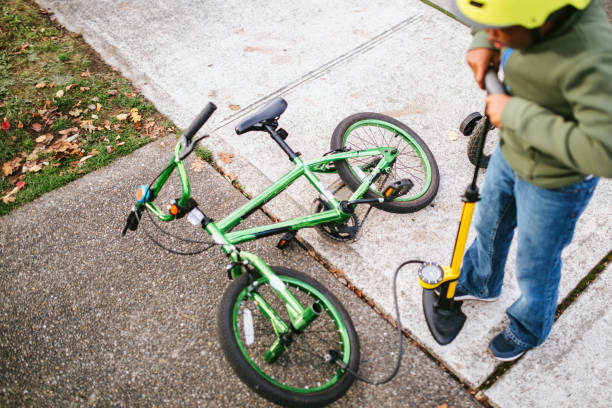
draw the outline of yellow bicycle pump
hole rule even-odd
[[[423,263],[419,269],[418,274],[419,282],[423,289],[422,301],[425,318],[429,329],[435,340],[443,346],[453,341],[462,328],[466,318],[465,314],[461,311],[461,301],[455,301],[454,298],[457,281],[460,275],[462,261],[471,221],[476,203],[479,199],[479,190],[476,183],[487,132],[491,129],[489,119],[486,115],[483,119],[484,123],[477,128],[483,133],[479,135],[478,153],[472,181],[467,187],[463,196],[463,202],[460,221],[450,266],[441,266],[432,262]],[[489,94],[505,93],[503,86],[499,80],[496,71],[490,68],[485,75],[485,84]],[[433,290],[439,287],[439,295]]]

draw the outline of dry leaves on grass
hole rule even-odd
[[[6,204],[13,202],[16,200],[15,194],[25,186],[25,184],[23,181],[19,181],[16,185],[16,187],[4,196],[2,197],[2,201]]]

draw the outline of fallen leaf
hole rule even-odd
[[[225,178],[231,183],[232,183],[237,180],[237,176],[233,173],[227,173],[226,175],[225,173]]]
[[[59,98],[63,97],[64,95],[64,90],[61,89],[56,92],[56,97]]]
[[[23,128],[24,125],[23,124],[20,120],[17,126],[18,130],[19,129]],[[10,122],[9,125],[10,127]]]
[[[27,156],[26,159],[27,162],[32,162],[38,159],[38,152],[39,151],[35,150]],[[25,164],[28,165],[28,163]]]
[[[233,154],[231,154],[223,152],[219,152],[219,154],[218,154],[222,162],[226,164],[230,164],[232,163],[232,159],[236,156]]]
[[[42,125],[38,123],[33,123],[32,125],[32,129],[37,132],[41,132],[42,128]]]
[[[66,88],[66,91],[72,90],[71,89],[76,86],[76,84],[71,84],[67,86],[66,86],[65,90]]]
[[[137,123],[141,121],[142,119],[141,115],[138,113],[138,109],[136,108],[132,108],[130,112],[131,121],[135,123]]]
[[[451,141],[456,141],[458,139],[458,135],[457,132],[451,131],[449,131],[448,134],[448,139]]]
[[[230,104],[229,107],[229,109],[235,111],[240,110],[240,106],[238,105]]]
[[[80,91],[82,92],[91,90],[90,89],[90,87],[80,87]]]
[[[78,132],[79,129],[76,127],[73,127],[69,128],[62,130],[58,132],[61,135],[67,135],[69,134]]]
[[[84,157],[83,157],[79,160],[79,164],[81,164],[85,162],[87,160],[95,156],[96,155],[88,155]]]
[[[44,88],[46,85],[47,84],[43,81],[38,83],[34,86],[38,89]]]
[[[43,169],[41,165],[37,163],[34,163],[30,165],[24,165],[23,170],[23,172],[30,172],[35,173]]]
[[[116,90],[108,90],[108,94],[112,96],[113,96],[117,95],[118,91]]]
[[[126,120],[128,116],[127,114],[118,114],[116,117],[117,120],[122,121]]]
[[[80,76],[83,77],[89,77],[90,75],[90,73],[88,69],[87,70],[81,73]]]
[[[80,126],[82,129],[86,130],[91,133],[92,132],[96,130],[96,128],[93,124],[93,120],[82,120]]]
[[[107,153],[110,154],[114,151],[114,146],[109,145],[109,146],[106,147]]]
[[[206,162],[199,157],[196,157],[192,163],[191,165],[191,169],[195,172],[202,172],[205,166],[206,166]]]
[[[18,183],[17,181],[16,187],[4,196],[3,195],[2,201],[6,204],[13,202],[16,200],[15,194],[23,188],[25,187],[25,183],[23,181],[19,181]]]
[[[82,110],[77,108],[78,109],[72,110],[68,112],[71,116],[76,117],[80,116],[82,112]]]
[[[7,194],[8,195],[3,196],[2,201],[6,204],[13,202],[17,199],[16,198],[13,194],[13,191],[17,192],[14,190]]]
[[[7,131],[11,127],[10,122],[6,121],[8,120],[3,120],[1,125],[3,130]]]
[[[51,82],[53,83],[49,84],[49,88],[53,88],[56,87],[56,82]]]
[[[15,172],[15,170],[19,169],[22,159],[21,157],[16,157],[15,159],[5,162],[2,167],[2,171],[5,177],[9,176]]]
[[[97,103],[96,106],[96,111],[99,112],[101,110],[102,106],[100,103]]]

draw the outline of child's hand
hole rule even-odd
[[[475,80],[481,89],[485,90],[484,78],[486,70],[492,64],[497,72],[500,61],[500,55],[499,51],[487,48],[476,48],[467,52],[466,56],[466,60],[473,72]]]
[[[501,128],[501,121],[504,108],[505,110],[506,105],[511,98],[510,96],[503,94],[494,94],[486,96],[486,113],[490,120],[492,124],[498,128]]]

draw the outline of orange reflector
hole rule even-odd
[[[393,189],[392,188],[388,188],[385,192],[385,194],[384,192],[385,197],[389,197],[389,196],[393,191]]]
[[[172,204],[169,210],[170,214],[174,216],[175,216],[179,213],[179,209],[177,205],[176,204]]]
[[[281,240],[279,243],[280,246],[284,246],[287,242],[286,240]]]
[[[142,200],[143,196],[144,196],[144,192],[142,188],[139,188],[137,191],[137,199],[138,201]]]

